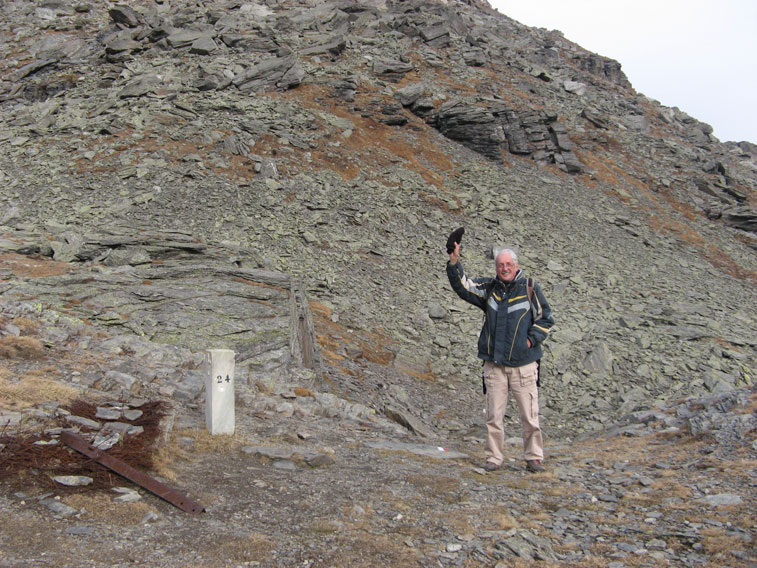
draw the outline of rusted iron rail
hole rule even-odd
[[[101,464],[127,479],[137,484],[186,512],[193,513],[199,513],[205,510],[203,506],[180,492],[136,469],[123,461],[108,454],[92,445],[84,438],[72,432],[65,431],[61,432],[61,440],[70,447]]]

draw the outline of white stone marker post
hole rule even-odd
[[[205,406],[206,426],[212,435],[219,434],[233,434],[235,430],[235,390],[234,386],[235,354],[233,350],[225,349],[211,349],[207,351],[211,367],[210,375],[206,387],[206,402]]]

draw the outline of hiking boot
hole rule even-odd
[[[528,460],[526,463],[526,467],[527,471],[533,473],[542,472],[546,471],[545,467],[541,464],[541,460]]]
[[[483,469],[486,471],[490,471],[488,472],[494,471],[500,468],[500,465],[493,462],[488,461],[484,464]]]

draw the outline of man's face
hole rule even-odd
[[[514,261],[509,253],[501,253],[496,260],[496,274],[499,279],[504,282],[512,282],[518,270],[518,263]]]

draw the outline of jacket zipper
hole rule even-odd
[[[519,318],[514,334],[513,339],[508,357],[508,361],[512,360],[512,355],[517,337],[519,326],[522,320],[528,312],[528,310]]]

